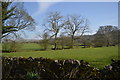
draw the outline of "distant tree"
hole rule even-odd
[[[15,52],[19,50],[20,50],[21,46],[21,44],[20,43],[16,41],[16,38],[14,39],[13,40],[14,36],[8,35],[6,37],[2,39],[2,52]]]
[[[52,33],[51,37],[54,37],[54,48],[56,51],[57,47],[57,40],[58,34],[63,26],[64,26],[63,18],[64,17],[60,15],[60,12],[51,12],[48,16],[47,23],[43,25],[46,27],[45,31],[50,31],[48,32]]]
[[[78,34],[79,34],[80,38],[88,29],[88,20],[83,18],[80,16],[68,16],[68,17],[66,21],[65,30],[68,34],[69,35],[71,36],[71,48],[73,48],[74,41],[75,39],[75,35]]]
[[[62,34],[61,32],[60,37],[60,44],[62,48],[63,49],[64,49],[67,41],[66,42],[66,37],[63,32]]]
[[[120,44],[120,30],[117,26],[117,29],[112,31],[111,33],[112,39],[112,45],[116,45]]]
[[[46,31],[41,37],[43,39],[39,41],[41,42],[40,45],[42,45],[44,50],[47,50],[48,49],[49,41],[49,35]]]
[[[17,3],[16,5],[12,5],[13,3],[14,2],[9,2],[5,1],[7,2],[2,2],[2,38],[10,34],[10,33],[14,33],[21,30],[26,29],[31,29],[32,30],[34,28],[36,27],[33,25],[35,25],[35,21],[34,20],[28,13],[24,8],[23,3]]]
[[[97,34],[93,35],[94,37],[94,39],[92,41],[94,45],[92,46],[97,47],[102,47],[106,45],[106,41],[104,40],[104,36],[101,34]]]
[[[92,40],[93,36],[91,35],[83,35],[81,38],[81,42],[85,49],[87,47],[88,48],[92,46]]]
[[[116,43],[117,41],[118,43],[118,38],[117,40],[118,36],[118,31],[119,31],[118,27],[109,25],[107,26],[100,26],[96,34],[96,37],[100,36],[99,37],[101,36],[101,40],[100,43],[102,40],[107,47],[111,45],[115,45]]]

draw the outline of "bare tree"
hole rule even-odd
[[[64,25],[63,18],[64,17],[60,15],[60,12],[51,12],[48,17],[47,22],[47,23],[43,25],[46,27],[45,31],[50,31],[48,32],[52,33],[51,37],[54,37],[54,48],[56,51],[57,47],[57,38],[59,33],[61,29]]]
[[[24,7],[23,3],[15,3],[17,4],[10,2],[2,2],[2,38],[10,34],[10,33],[14,33],[24,29],[29,29],[33,30],[35,27],[35,21],[34,20],[28,13],[24,8]]]
[[[65,29],[69,36],[70,34],[71,38],[71,48],[73,48],[74,41],[75,39],[75,35],[78,34],[79,34],[80,38],[86,31],[87,29],[88,31],[88,20],[83,18],[80,16],[68,16],[67,20],[66,21]]]

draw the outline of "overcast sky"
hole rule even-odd
[[[38,34],[42,34],[42,31],[45,29],[40,25],[42,25],[47,17],[46,17],[49,12],[54,11],[58,11],[62,13],[60,14],[64,16],[72,14],[73,15],[81,15],[86,18],[90,21],[90,28],[91,34],[97,33],[95,32],[98,30],[99,26],[110,25],[117,26],[118,24],[118,3],[116,2],[25,2],[24,4],[26,9],[30,15],[34,18],[37,23],[36,28],[36,30],[31,32],[29,31],[25,31],[25,32],[27,36],[26,38],[30,39],[34,38],[38,39]]]

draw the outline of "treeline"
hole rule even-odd
[[[100,26],[96,34],[92,35],[86,35],[78,36],[74,36],[74,40],[72,43],[72,40],[70,36],[68,35],[63,35],[63,34],[56,38],[56,45],[55,44],[55,40],[54,36],[53,38],[50,38],[50,34],[49,33],[45,33],[40,37],[43,39],[37,40],[29,40],[27,41],[22,39],[14,40],[16,41],[12,40],[8,39],[8,38],[4,40],[6,42],[3,42],[3,52],[15,52],[19,49],[21,48],[20,42],[21,43],[25,44],[30,43],[34,43],[40,45],[40,49],[38,50],[47,50],[51,49],[55,50],[54,46],[55,47],[56,46],[56,50],[67,49],[75,48],[79,47],[77,48],[81,47],[83,48],[98,47],[106,47],[119,45],[119,43],[120,37],[119,39],[120,34],[119,36],[120,30],[119,31],[118,27],[114,26]]]
[[[107,26],[100,26],[96,34],[92,35],[86,35],[78,36],[74,36],[74,42],[72,39],[69,35],[63,35],[63,34],[59,37],[57,39],[57,49],[65,49],[67,45],[67,48],[73,48],[73,46],[79,47],[80,46],[84,48],[95,47],[102,47],[106,46],[107,47],[111,46],[115,46],[119,44],[120,37],[119,39],[120,33],[119,35],[120,31],[118,28],[119,27],[109,25]],[[54,38],[50,39],[49,40],[48,33],[44,33],[46,34],[42,36],[44,36],[42,40],[40,40],[40,44],[45,48],[43,49],[47,49],[48,45],[54,45]]]
[[[44,30],[42,34],[40,34],[38,33],[40,38],[41,38],[37,43],[41,45],[43,48],[43,50],[47,50],[48,46],[51,45],[53,50],[61,49],[72,48],[75,46],[83,46],[84,48],[88,47],[92,47],[113,46],[118,45],[120,40],[118,36],[120,36],[118,33],[120,33],[120,28],[119,30],[118,26],[114,26],[110,25],[100,26],[96,34],[92,35],[85,35],[85,33],[89,33],[89,20],[80,15],[72,15],[64,16],[59,12],[52,12],[48,14],[47,17],[46,23],[45,23],[40,27],[43,28],[44,28]],[[15,53],[17,46],[16,42],[17,43],[16,39],[18,39],[20,41],[21,41],[20,36],[17,32],[25,30],[34,30],[36,23],[34,19],[28,13],[24,8],[22,3],[12,5],[12,2],[7,2],[7,1],[5,2],[1,2],[2,6],[2,36],[1,34],[2,41],[4,45],[3,50],[8,50],[8,52],[14,51]],[[5,45],[6,44],[10,43],[10,47],[8,45]],[[12,34],[15,37],[11,37]],[[10,48],[8,49],[7,49],[8,47]],[[23,42],[25,42],[24,40]]]

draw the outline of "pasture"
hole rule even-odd
[[[2,56],[18,57],[27,57],[25,58],[32,57],[41,57],[53,59],[72,59],[83,60],[89,62],[91,66],[92,66],[96,67],[100,69],[104,67],[105,65],[109,65],[111,63],[111,59],[118,59],[118,48],[117,46],[113,47],[108,47],[92,48],[76,48],[72,49],[56,50],[51,50],[43,51],[39,51],[40,47],[38,44],[32,43],[28,43],[30,44],[21,44],[22,46],[21,45],[21,50],[17,52],[11,53],[3,53]]]

